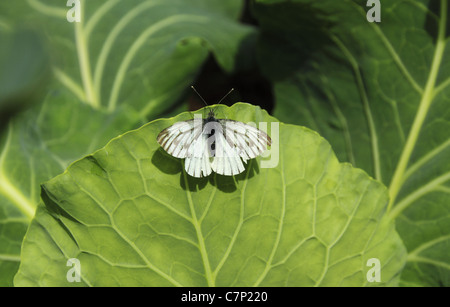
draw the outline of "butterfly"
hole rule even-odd
[[[199,178],[209,176],[213,171],[219,175],[233,176],[241,173],[245,170],[244,163],[262,154],[271,143],[270,137],[264,132],[250,125],[238,121],[226,119],[217,119],[213,109],[210,110],[206,118],[181,121],[161,131],[157,137],[157,141],[166,152],[174,157],[186,159],[184,165],[186,173],[193,177]]]

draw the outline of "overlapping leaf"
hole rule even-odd
[[[126,103],[133,106],[143,117],[156,115],[170,108],[188,86],[211,50],[224,69],[230,72],[233,68],[234,55],[237,51],[241,40],[253,30],[249,27],[241,26],[233,20],[238,17],[243,3],[232,1],[212,1],[198,0],[194,1],[168,0],[127,1],[113,0],[79,1],[81,14],[80,22],[69,23],[66,15],[71,8],[58,1],[46,2],[35,0],[29,0],[17,5],[4,4],[5,10],[16,16],[20,16],[23,23],[35,27],[38,23],[49,37],[54,55],[53,71],[60,85],[69,89],[81,100],[97,108],[106,108],[111,111],[121,104]]]

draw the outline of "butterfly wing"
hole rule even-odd
[[[212,161],[208,147],[208,136],[203,133],[197,138],[196,138],[188,149],[188,153],[185,162],[185,169],[187,173],[191,176],[199,178],[210,175],[212,171],[211,165]]]
[[[247,160],[255,158],[263,153],[271,144],[271,140],[269,136],[264,132],[252,126],[238,121],[230,120],[219,120],[224,127],[225,137],[228,143],[235,148],[241,158],[247,163]]]
[[[203,134],[203,125],[201,120],[188,120],[176,123],[160,132],[157,138],[158,142],[165,151],[176,158],[185,158],[185,169],[188,174],[194,177],[208,176],[212,171],[210,158],[206,140],[207,140],[207,136]]]
[[[224,131],[216,131],[214,135],[215,137],[215,152],[213,160],[211,166],[214,171],[215,172],[222,175],[233,176],[243,172],[245,168],[237,150],[235,146],[227,141],[223,132]]]
[[[188,150],[192,143],[194,139],[198,138],[202,131],[201,122],[197,123],[193,120],[184,121],[178,122],[160,132],[157,138],[157,141],[166,152],[173,156],[177,158],[186,158]]]
[[[210,175],[212,171],[219,174],[231,176],[241,173],[245,170],[242,160],[245,162],[262,154],[271,143],[270,137],[262,131],[252,126],[233,120],[220,119],[215,121],[219,127],[214,127],[215,133],[211,135],[211,130],[203,127],[203,121],[191,120],[178,122],[162,131],[157,137],[157,141],[166,152],[177,158],[185,158],[185,169],[188,174],[194,177],[201,177]],[[211,150],[211,143],[210,137],[214,138],[215,149]]]

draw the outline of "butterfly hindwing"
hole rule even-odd
[[[266,149],[268,145],[271,146],[271,140],[269,136],[264,132],[252,126],[238,121],[230,120],[219,120],[219,122],[223,122],[225,134],[228,141],[236,147],[239,155],[245,162],[250,159],[255,158],[263,153]]]
[[[210,154],[208,150],[207,135],[202,133],[198,138],[194,140],[190,146],[189,146],[187,155],[185,161],[185,169],[188,174],[194,177],[202,177],[210,175],[212,171]]]
[[[236,175],[243,172],[245,168],[241,159],[235,147],[230,144],[223,133],[215,133],[215,155],[211,166],[214,171],[219,174],[229,176]]]

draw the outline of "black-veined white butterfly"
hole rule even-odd
[[[191,176],[200,178],[210,175],[213,171],[222,175],[233,176],[241,173],[245,170],[244,163],[262,154],[271,143],[270,137],[264,132],[250,125],[238,121],[226,119],[219,119],[215,118],[214,110],[211,109],[206,118],[189,120],[178,122],[160,132],[157,138],[158,142],[165,151],[174,157],[185,159],[185,170]]]

